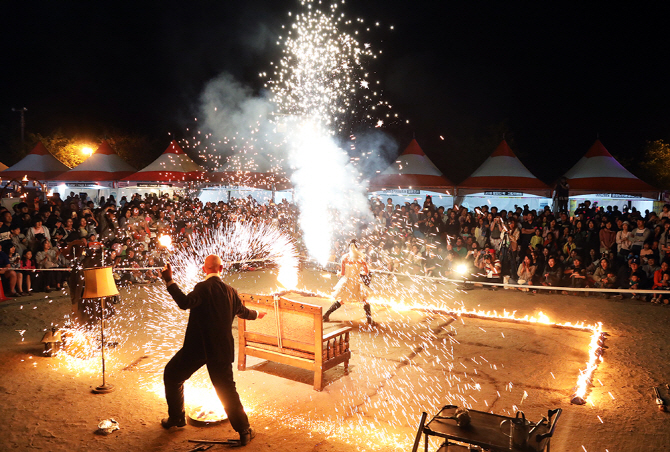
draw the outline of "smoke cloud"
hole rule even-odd
[[[267,162],[280,169],[291,181],[294,187],[294,201],[298,204],[300,212],[299,220],[306,246],[310,255],[322,264],[327,263],[334,240],[356,235],[371,218],[366,190],[366,180],[378,170],[386,167],[388,158],[396,155],[397,145],[393,139],[378,129],[350,141],[356,145],[350,153],[344,150],[345,146],[316,119],[301,117],[274,116],[275,106],[267,97],[257,95],[229,74],[223,74],[207,84],[201,96],[201,119],[208,143],[213,144],[206,152],[223,165],[226,157],[233,157],[233,161],[242,154],[245,160],[256,161],[256,171],[269,171]]]

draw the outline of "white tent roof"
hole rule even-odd
[[[571,195],[604,193],[623,194],[630,194],[645,197],[655,198],[658,192],[654,188],[631,173],[624,167],[609,153],[600,140],[596,141],[584,156],[564,175],[568,180]]]
[[[517,192],[548,196],[550,188],[531,173],[518,158],[509,147],[506,141],[502,141],[491,155],[486,159],[474,173],[457,187],[458,195],[463,195],[488,191]]]
[[[407,188],[428,190],[429,189],[443,191],[451,188],[455,185],[446,178],[422,150],[417,141],[413,139],[403,153],[397,157],[396,161],[381,173],[371,178],[369,185],[369,190],[374,191],[386,189]]]
[[[191,159],[183,150],[174,139],[168,147],[159,157],[146,167],[139,171],[125,178],[124,180],[133,181],[179,182],[184,181],[194,181],[203,179],[205,175],[205,170]]]
[[[22,179],[26,177],[32,180],[38,180],[42,181],[49,180],[69,170],[69,168],[53,156],[44,146],[40,141],[33,150],[21,160],[0,174],[0,178],[8,180],[15,179]]]
[[[127,163],[113,151],[107,142],[103,141],[93,155],[92,155],[79,165],[55,178],[55,180],[64,181],[107,181],[120,180],[136,172],[134,168]]]

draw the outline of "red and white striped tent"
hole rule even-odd
[[[88,182],[107,181],[118,181],[136,172],[136,170],[115,153],[109,145],[104,139],[95,153],[88,158],[83,162],[74,168],[54,178],[54,180],[61,181],[84,181]]]
[[[19,179],[26,177],[31,180],[46,181],[68,171],[69,168],[52,155],[44,146],[41,142],[38,142],[32,151],[17,163],[0,173],[0,179],[4,180]]]
[[[124,178],[125,181],[141,181],[159,183],[200,181],[204,179],[206,174],[205,170],[191,159],[178,144],[174,139],[165,151],[155,160],[150,164],[141,170],[131,175]]]
[[[470,177],[457,186],[457,191],[459,196],[478,193],[494,192],[500,196],[506,193],[529,194],[545,197],[549,196],[550,187],[533,175],[522,163],[509,147],[504,138],[495,150]]]
[[[570,187],[570,196],[590,194],[599,194],[608,193],[613,194],[612,198],[617,198],[616,194],[622,194],[654,199],[659,195],[657,190],[631,173],[614,158],[603,145],[600,140],[596,140],[588,151],[565,175]]]
[[[413,139],[406,148],[388,168],[370,179],[368,191],[375,191],[401,189],[426,190],[444,193],[453,189],[454,185],[434,164],[422,150],[417,141]]]

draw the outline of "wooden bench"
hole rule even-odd
[[[348,364],[351,357],[349,342],[351,327],[345,327],[323,334],[322,307],[292,300],[284,297],[243,294],[239,294],[243,304],[250,309],[268,313],[264,318],[250,321],[238,318],[239,348],[238,370],[246,370],[246,356],[251,356],[314,371],[314,390],[321,391],[323,387],[323,372],[343,362],[345,373],[348,373]]]

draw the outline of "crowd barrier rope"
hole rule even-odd
[[[549,291],[584,292],[589,293],[636,294],[658,294],[668,291],[665,289],[630,289],[618,288],[614,289],[604,288],[576,288],[561,286],[525,285],[510,283],[504,283],[501,276],[501,281],[497,282],[491,282],[465,275],[458,279],[434,276],[414,275],[408,273],[398,272],[394,272],[376,269],[371,269],[369,273],[378,274],[383,274],[406,278],[413,280],[427,280],[439,282],[448,282],[457,285],[463,285],[474,284],[494,287],[506,289],[525,289]],[[116,272],[125,272],[163,270],[163,267],[140,267],[136,268],[112,268]],[[12,269],[16,271],[27,272],[43,272],[54,271],[69,272],[73,270],[72,268],[51,268],[49,269]],[[229,265],[257,262],[265,262],[269,259],[248,259],[250,260],[230,261],[225,261],[224,264]],[[339,267],[339,263],[330,261],[321,267],[331,265]],[[316,263],[313,259],[302,259],[300,260]],[[182,266],[173,266],[173,268],[185,268]],[[334,272],[324,268],[324,271]]]

